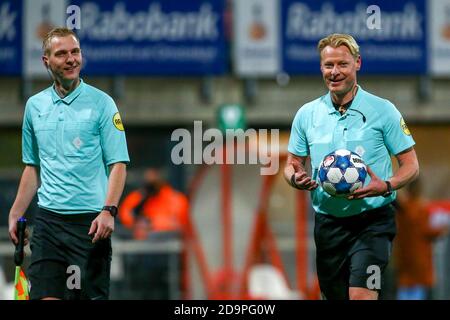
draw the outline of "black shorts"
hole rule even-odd
[[[392,242],[396,233],[395,212],[391,204],[377,209],[370,210],[354,216],[340,218],[322,214],[315,214],[315,222],[314,235],[316,247],[316,264],[319,283],[324,299],[349,299],[349,287],[360,287],[380,291],[383,287],[382,275],[388,263],[392,248]]]
[[[108,299],[109,295],[110,269],[112,252],[110,238],[98,241],[94,245],[91,241],[93,237],[88,235],[91,223],[99,213],[93,213],[66,215],[58,214],[41,208],[35,218],[33,232],[30,246],[32,252],[30,265],[28,269],[28,275],[31,286],[30,299],[40,299],[46,297],[53,297],[61,299]]]

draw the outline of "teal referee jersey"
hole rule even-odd
[[[380,179],[387,180],[393,176],[391,155],[395,155],[413,146],[415,143],[400,113],[392,103],[386,100],[369,93],[360,87],[349,109],[342,116],[333,106],[330,93],[304,105],[299,109],[293,121],[288,147],[289,152],[298,156],[311,156],[312,178],[318,181],[318,169],[325,155],[338,149],[347,149],[360,155],[366,163]],[[396,193],[386,198],[379,196],[350,201],[345,198],[332,197],[320,187],[311,192],[313,208],[318,213],[339,216],[350,216],[388,204],[395,199]],[[367,176],[365,186],[370,182],[371,177]]]
[[[63,98],[59,97],[53,86],[48,88],[33,96],[27,101],[25,111],[22,130],[22,159],[25,164],[40,167],[41,184],[38,190],[38,206],[62,214],[72,214],[92,212],[100,212],[104,204],[107,190],[108,166],[118,162],[128,163],[129,159],[124,129],[115,103],[107,94],[81,81],[77,88],[67,96]]]

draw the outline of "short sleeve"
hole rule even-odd
[[[125,133],[123,124],[117,107],[112,98],[106,95],[102,103],[104,104],[103,109],[103,113],[100,120],[100,135],[104,161],[107,166],[119,162],[129,163],[130,159],[129,158]]]
[[[39,166],[40,163],[38,147],[36,137],[34,133],[31,111],[31,103],[29,100],[26,104],[25,109],[22,127],[22,162],[27,165]]]
[[[388,106],[383,114],[384,119],[384,128],[383,135],[385,143],[390,153],[394,155],[398,154],[407,149],[415,145],[415,143],[409,130],[402,116],[395,106],[391,102],[387,101]]]
[[[307,156],[309,153],[309,149],[306,134],[303,128],[303,123],[305,120],[304,109],[300,108],[297,113],[292,123],[291,131],[288,146],[288,151],[293,154],[299,156]]]

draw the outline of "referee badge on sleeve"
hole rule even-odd
[[[403,118],[401,118],[400,123],[400,125],[404,133],[404,134],[409,135],[411,135],[410,131],[407,126]]]
[[[124,130],[123,124],[119,113],[120,112],[115,113],[112,120],[113,120],[113,123],[116,128],[117,129],[121,131],[125,131]]]

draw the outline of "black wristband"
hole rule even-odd
[[[384,181],[385,182],[387,187],[387,191],[381,196],[385,197],[388,197],[392,195],[393,191],[392,185],[391,185],[390,181],[386,181],[388,180]]]
[[[108,211],[111,215],[111,216],[115,218],[117,216],[118,210],[117,206],[104,206],[102,209],[102,211]]]

